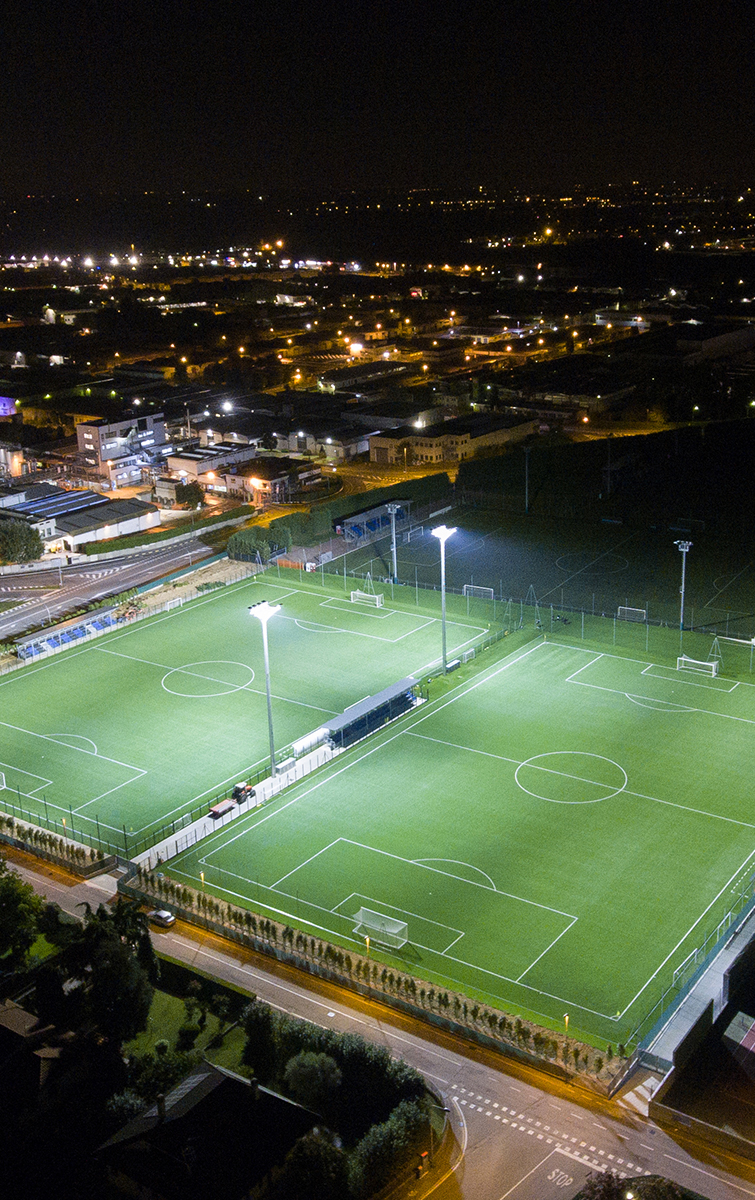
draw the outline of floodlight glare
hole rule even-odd
[[[249,612],[259,619],[262,627],[268,719],[271,772],[271,779],[275,777],[275,753],[272,715],[271,692],[267,626],[270,618],[280,611],[281,606],[272,604],[267,601],[262,601],[249,607]]]
[[[443,525],[431,529],[432,535],[438,538],[442,544],[445,544],[446,540],[456,532],[456,527],[449,528]]]
[[[265,626],[269,619],[279,611],[280,611],[281,605],[273,605],[266,601],[261,601],[249,607],[249,612],[259,619]]]
[[[442,661],[443,673],[447,673],[446,615],[445,563],[445,548],[446,542],[456,531],[456,527],[448,528],[444,524],[431,530],[432,535],[439,539],[441,552],[441,615],[442,637]]]

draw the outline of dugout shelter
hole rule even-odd
[[[336,747],[344,749],[379,729],[385,724],[407,712],[418,703],[419,681],[413,677],[406,677],[371,697],[367,697],[348,708],[339,716],[324,724],[330,743]]]

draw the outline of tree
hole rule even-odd
[[[310,1200],[313,1196],[320,1200],[341,1200],[347,1194],[346,1175],[346,1156],[327,1131],[315,1128],[298,1140],[286,1156],[282,1174],[275,1190],[275,1196],[287,1200]]]
[[[40,558],[44,548],[39,532],[25,521],[11,518],[0,519],[0,561],[7,563],[29,562]]]
[[[154,991],[146,974],[129,946],[120,942],[103,944],[93,959],[91,982],[88,991],[89,1009],[93,1020],[102,1034],[117,1045],[130,1040],[146,1028]]]
[[[288,1060],[284,1073],[284,1080],[286,1087],[294,1099],[305,1106],[320,1112],[329,1108],[335,1093],[341,1087],[342,1073],[334,1059],[328,1054],[303,1051]]]
[[[0,857],[0,958],[8,957],[8,965],[15,967],[22,964],[37,935],[45,903],[37,895],[31,885],[24,882],[16,871],[8,867],[6,860]]]
[[[199,483],[193,481],[181,485],[176,488],[176,505],[180,507],[188,507],[195,508],[202,505],[204,498],[204,491]]]
[[[263,1082],[271,1078],[275,1069],[276,1056],[275,1047],[275,1026],[274,1015],[269,1006],[255,1000],[248,1007],[244,1015],[244,1027],[247,1038],[242,1057],[244,1063],[252,1068],[256,1076]]]
[[[582,1189],[582,1197],[586,1200],[624,1200],[625,1192],[625,1185],[616,1172],[610,1170],[605,1172],[591,1172],[587,1177]]]

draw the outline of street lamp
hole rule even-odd
[[[445,565],[445,546],[447,539],[456,532],[456,527],[451,528],[441,525],[431,530],[432,535],[439,539],[441,551],[441,612],[442,634],[442,664],[444,676],[447,671],[446,624]]]
[[[684,627],[685,584],[686,578],[686,555],[692,546],[691,542],[683,540],[678,540],[674,543],[682,554],[682,568],[680,594],[681,598],[680,611],[680,631],[683,631]]]
[[[434,1167],[434,1152],[435,1148],[434,1143],[434,1132],[431,1118],[429,1123],[430,1133],[430,1147],[429,1166]],[[432,1103],[428,1106],[446,1114],[450,1112],[450,1108]]]
[[[398,582],[397,563],[396,528],[396,515],[401,506],[395,502],[391,502],[386,506],[391,519],[391,540],[392,562],[392,575],[394,583]]]
[[[265,674],[269,733],[271,773],[271,779],[275,773],[275,753],[272,715],[271,692],[267,625],[270,618],[280,611],[281,605],[272,605],[265,600],[249,607],[249,612],[260,620],[262,627]]]

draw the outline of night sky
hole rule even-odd
[[[298,187],[323,193],[335,188],[505,186],[565,189],[575,183],[688,180],[749,181],[755,152],[755,60],[752,5],[745,0],[712,3],[635,0],[463,2],[291,0],[237,2],[144,0],[6,0],[2,25],[3,80],[0,92],[0,188],[4,192]]]

